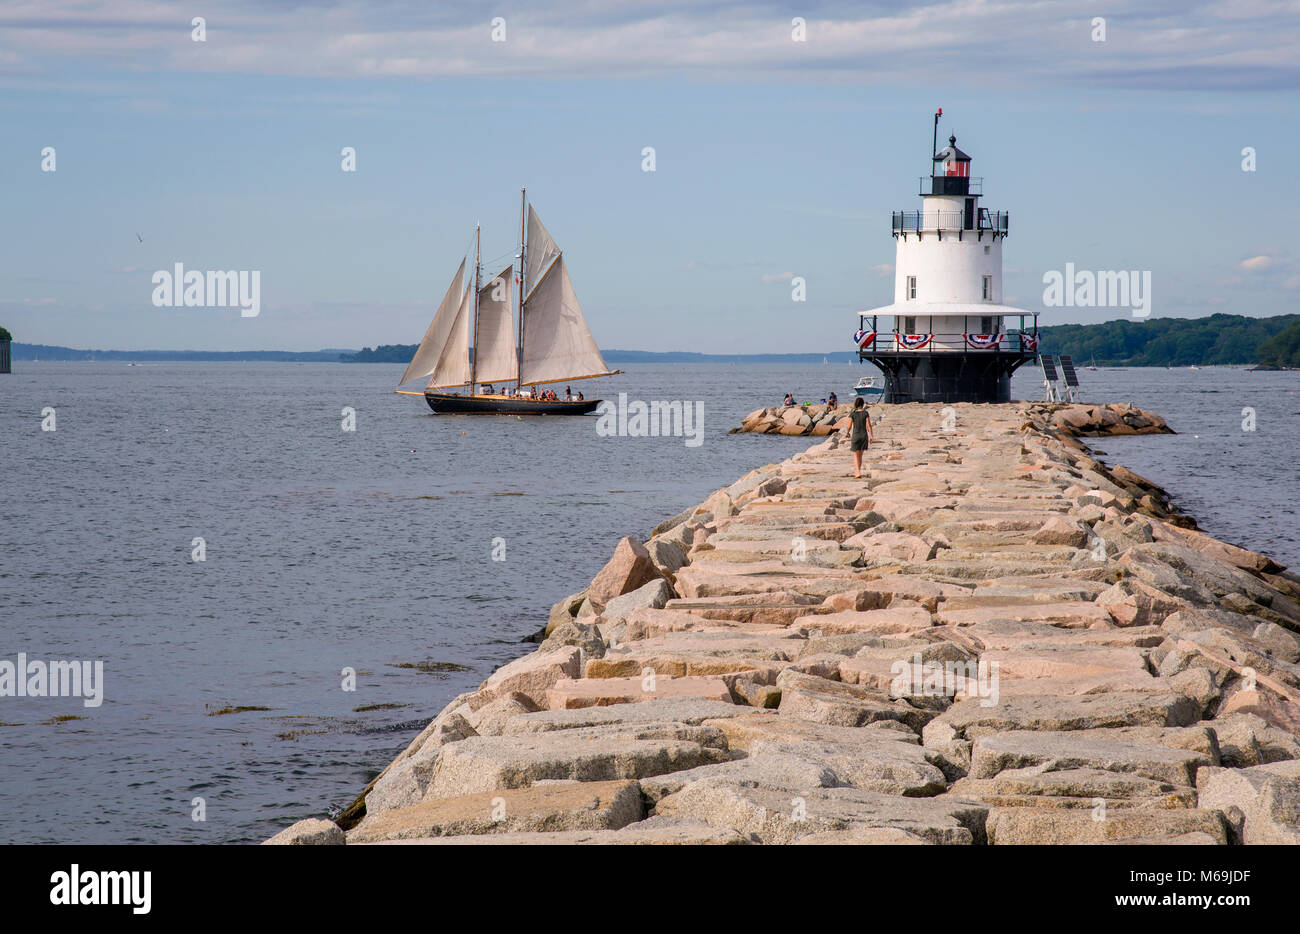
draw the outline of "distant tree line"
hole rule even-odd
[[[1298,321],[1259,345],[1258,354],[1258,363],[1300,368],[1300,321]]]
[[[11,334],[4,326],[0,326],[0,340],[12,340]]]
[[[340,355],[341,362],[367,363],[407,363],[413,357],[418,345],[380,345],[374,348],[365,347],[356,353]]]
[[[1098,365],[1117,366],[1167,366],[1272,364],[1284,366],[1300,366],[1300,315],[1286,315],[1262,318],[1216,313],[1205,318],[1187,319],[1155,318],[1139,320],[1119,320],[1087,325],[1058,325],[1040,328],[1040,349],[1048,353],[1071,355],[1077,364],[1085,365],[1095,360]]]

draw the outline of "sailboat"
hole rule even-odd
[[[531,415],[550,414],[578,415],[591,413],[600,405],[601,399],[545,399],[542,393],[526,394],[523,388],[615,375],[623,371],[609,369],[587,325],[575,293],[563,255],[521,190],[520,250],[517,270],[513,263],[485,283],[481,271],[480,234],[476,227],[474,282],[465,288],[465,259],[461,263],[395,392],[423,396],[434,413]],[[423,379],[428,381],[422,392],[401,388]],[[513,322],[517,295],[519,328],[517,341]]]
[[[1092,355],[1090,365],[1086,369],[1090,371],[1096,371],[1098,368],[1095,362],[1095,356]]]

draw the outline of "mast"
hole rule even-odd
[[[476,376],[478,357],[479,301],[480,277],[480,225],[476,223],[476,256],[474,290],[474,319],[470,361],[470,380],[469,391],[473,396],[477,380]]]
[[[933,160],[937,153],[937,126],[943,109],[939,107],[934,117],[934,129],[932,142],[931,163],[932,170],[931,174],[934,178],[934,165]]]
[[[524,300],[526,285],[525,229],[526,221],[526,189],[521,188],[521,228],[519,261],[520,259],[519,318],[519,325],[517,349],[516,386],[517,392],[522,390],[522,367],[524,340]]]

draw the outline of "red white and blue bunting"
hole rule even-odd
[[[1019,336],[1021,337],[1022,346],[1029,351],[1036,351],[1038,344],[1038,337],[1023,333]]]
[[[996,348],[1005,335],[1000,333],[996,334],[971,334],[967,333],[965,337],[966,344],[973,349],[989,349]]]
[[[912,350],[923,349],[931,340],[934,335],[929,333],[923,334],[913,334],[897,333],[897,339],[899,344],[903,349]]]
[[[874,344],[877,331],[857,330],[854,335],[855,344],[860,348],[864,348],[869,344]]]

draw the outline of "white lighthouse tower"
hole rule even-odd
[[[1009,214],[981,208],[982,179],[970,177],[971,157],[957,148],[955,136],[950,136],[947,148],[933,153],[931,175],[921,178],[921,210],[892,214],[892,233],[896,241],[894,303],[860,313],[860,328],[856,336],[860,358],[876,364],[885,374],[884,402],[1009,402],[1011,373],[1037,355],[1037,313],[1002,304],[1002,248],[1009,231]],[[940,109],[935,115],[935,149]]]

